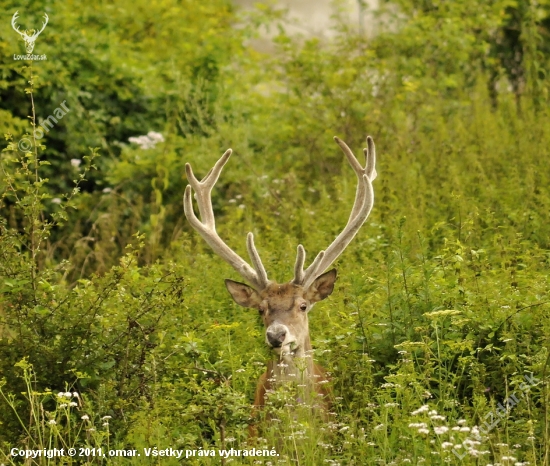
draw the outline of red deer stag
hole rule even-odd
[[[305,251],[302,245],[298,246],[293,278],[289,283],[279,284],[269,279],[255,246],[253,234],[248,232],[247,247],[253,268],[234,251],[217,235],[211,197],[211,192],[232,152],[229,148],[200,182],[195,176],[190,165],[186,163],[186,173],[189,184],[186,188],[184,198],[184,210],[188,221],[217,254],[235,269],[249,285],[226,279],[225,284],[232,297],[240,306],[258,309],[264,323],[266,342],[278,356],[278,361],[269,361],[267,371],[260,377],[255,398],[255,406],[264,406],[266,392],[288,381],[293,381],[308,388],[303,393],[327,395],[322,385],[326,380],[323,369],[312,362],[308,323],[308,314],[315,303],[326,298],[332,293],[337,276],[336,269],[323,273],[342,253],[354,237],[369,215],[374,201],[372,182],[376,177],[375,162],[375,148],[373,140],[369,135],[364,151],[366,162],[363,168],[346,144],[337,137],[333,138],[343,151],[358,179],[354,204],[347,225],[327,249],[319,253],[309,267],[304,270]],[[192,196],[194,190],[201,220],[194,214]]]

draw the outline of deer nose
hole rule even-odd
[[[280,329],[273,330],[268,330],[266,333],[267,340],[270,346],[274,348],[278,348],[282,346],[287,334],[287,330],[283,328],[284,329]]]

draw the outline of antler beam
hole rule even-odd
[[[302,245],[298,245],[294,276],[292,283],[301,285],[306,289],[312,284],[316,277],[330,266],[342,253],[355,236],[369,215],[374,203],[374,194],[372,184],[377,175],[375,167],[376,157],[374,141],[369,135],[367,141],[367,147],[363,150],[365,157],[365,167],[362,167],[349,147],[343,141],[336,137],[333,138],[341,148],[357,176],[358,180],[354,204],[347,224],[343,230],[326,250],[320,252],[309,267],[305,271],[303,267],[305,262],[305,251]]]
[[[185,165],[186,173],[189,184],[186,188],[184,196],[184,212],[191,225],[218,255],[228,263],[246,280],[257,290],[263,290],[269,283],[268,277],[254,243],[254,238],[251,232],[247,234],[247,249],[253,264],[253,268],[229,247],[219,236],[216,231],[214,214],[212,205],[211,192],[219,177],[223,168],[232,154],[232,150],[228,149],[200,182],[195,176],[189,163]],[[192,192],[194,190],[199,210],[200,220],[196,216],[193,209]]]

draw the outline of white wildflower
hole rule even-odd
[[[481,444],[481,442],[469,439],[465,439],[463,443],[466,447],[467,446],[473,447]]]
[[[57,198],[54,198],[50,201],[54,204],[61,204],[62,202],[62,200],[61,199],[56,197]]]
[[[445,433],[449,430],[449,428],[445,426],[436,426],[438,427],[434,427],[434,431],[437,435],[441,435]]]
[[[164,137],[159,133],[153,131],[149,131],[147,135],[143,135],[136,137],[129,137],[129,142],[139,145],[141,149],[145,150],[150,149],[155,147],[158,142],[164,142]]]
[[[409,426],[411,428],[427,428],[427,424],[423,422],[421,423],[410,423]]]
[[[147,137],[151,140],[157,142],[164,142],[165,140],[162,134],[157,132],[151,131],[149,133],[148,131]]]
[[[82,418],[80,419],[84,420],[88,420],[90,419],[88,415],[84,415],[80,417]]]
[[[56,421],[52,419],[53,420],[49,420],[48,423],[48,424],[52,425],[56,425]]]
[[[429,411],[429,406],[427,405],[423,405],[415,411],[412,412],[411,415],[416,415]]]
[[[70,164],[75,168],[79,168],[80,164],[81,166],[82,160],[80,159],[71,159]]]

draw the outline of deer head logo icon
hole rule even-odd
[[[19,34],[20,34],[25,42],[26,51],[29,55],[32,53],[34,48],[35,42],[40,33],[44,30],[48,22],[48,15],[44,14],[45,21],[42,26],[41,30],[33,30],[21,32],[16,24],[18,17],[18,11],[16,11],[12,18],[12,22],[11,23],[14,30]],[[29,34],[32,32],[31,36]]]

